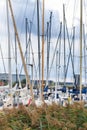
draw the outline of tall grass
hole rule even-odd
[[[65,107],[60,106],[53,103],[52,105],[48,106],[45,104],[42,106],[41,107],[37,107],[32,105],[28,107],[20,106],[18,107],[20,108],[15,108],[8,110],[10,109],[5,109],[1,112],[0,113],[0,130],[87,130],[87,109],[83,107],[85,106],[84,105],[80,103],[76,103],[73,105],[68,105]]]

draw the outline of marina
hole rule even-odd
[[[86,29],[85,18],[87,14],[86,9],[86,5],[84,5],[85,1],[80,0],[78,4],[79,14],[79,22],[76,24],[74,19],[76,16],[76,8],[75,2],[77,3],[77,1],[73,2],[74,6],[73,13],[73,19],[71,20],[72,24],[71,28],[67,25],[69,24],[69,19],[67,19],[67,12],[69,5],[66,0],[66,4],[62,3],[62,10],[61,8],[62,20],[58,22],[58,26],[55,27],[56,18],[54,18],[55,14],[53,10],[48,13],[48,17],[46,20],[46,9],[45,11],[46,2],[45,0],[39,1],[40,0],[31,1],[32,7],[33,12],[31,12],[31,17],[27,17],[29,16],[24,14],[23,20],[22,27],[20,32],[20,24],[18,27],[18,21],[22,16],[17,18],[14,7],[21,2],[17,3],[16,4],[15,0],[11,1],[12,0],[6,0],[1,4],[6,3],[6,17],[8,48],[8,57],[6,62],[8,63],[8,71],[7,71],[4,57],[2,47],[0,47],[1,57],[4,70],[4,74],[1,74],[1,82],[3,83],[0,87],[0,106],[2,109],[17,106],[21,104],[25,106],[29,106],[32,104],[36,104],[38,107],[45,103],[48,104],[52,104],[53,102],[57,104],[62,104],[60,105],[65,106],[68,104],[72,104],[77,101],[78,102],[82,101],[85,105],[87,102],[87,65],[86,61],[87,57],[86,33]],[[25,2],[26,7],[24,8],[26,13],[28,9],[28,1]],[[12,75],[15,75],[15,81],[13,80]],[[35,37],[34,42],[32,37]],[[53,42],[55,38],[56,43]],[[77,25],[78,25],[79,30],[77,29]],[[11,71],[14,70],[15,74]],[[67,3],[67,9],[65,8]],[[53,32],[54,28],[56,30]],[[25,43],[21,43],[21,41],[24,42]],[[12,51],[12,46],[14,47]],[[12,44],[13,41],[13,46]]]

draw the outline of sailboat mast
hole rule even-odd
[[[82,0],[80,0],[80,99],[81,101],[82,91],[81,93],[82,89],[82,15],[83,7],[82,9],[83,5],[83,4]]]
[[[29,78],[26,65],[23,54],[20,41],[17,29],[14,17],[12,8],[11,3],[11,2],[12,1],[8,0],[10,9],[13,22],[14,28],[16,34],[17,42],[18,40],[18,45],[21,57],[24,68],[25,73],[27,82],[30,88],[30,92],[32,92],[30,94],[32,98],[33,103],[35,103],[33,92],[33,90],[32,86],[30,82],[30,78]]]
[[[47,22],[47,79],[46,86],[48,86],[48,82],[49,70],[49,42],[48,38],[49,28],[49,22]]]
[[[7,22],[8,36],[8,77],[9,89],[13,88],[12,87],[12,82],[11,69],[11,50],[10,46],[11,48],[10,39],[10,32],[9,21],[9,17],[8,4],[8,0],[6,0],[6,4],[7,12]]]
[[[28,19],[26,17],[25,21],[25,25],[26,35],[26,65],[28,65],[27,58],[28,53],[27,55],[28,52],[27,51],[28,46],[27,48],[27,36],[28,32],[27,34],[28,30],[27,32]]]
[[[43,99],[43,93],[44,81],[44,1],[46,0],[43,0],[43,4],[42,7],[43,5],[42,10],[42,101]]]
[[[40,58],[40,29],[39,16],[39,0],[37,0],[37,27],[38,39],[38,58],[39,70],[39,83],[40,95],[40,99],[41,97],[41,71]]]
[[[50,48],[51,36],[51,32],[52,18],[52,12],[50,12],[50,20],[51,21],[47,22],[47,84],[45,85],[48,85],[49,75],[49,62],[50,52]]]
[[[56,78],[55,91],[55,99],[56,101],[57,93],[58,82],[57,78],[58,80],[58,51],[57,49],[56,56]]]
[[[29,51],[28,48],[29,50],[29,45],[27,45],[28,43],[28,18],[25,18],[25,33],[26,31],[25,35],[26,47],[26,65],[28,73],[29,71],[29,62],[30,64],[29,60],[30,62]],[[26,80],[26,84],[27,86],[27,82]]]
[[[59,82],[60,74],[60,70],[61,58],[61,36],[60,34],[59,46],[58,52],[59,50],[58,57],[58,88],[59,86]],[[60,24],[61,28],[62,26],[62,21]]]
[[[85,27],[83,23],[83,30],[84,42],[84,66],[85,78],[85,85],[86,83],[86,45],[85,32]]]
[[[75,39],[74,41],[75,37],[75,27],[73,27],[73,72],[74,72],[75,68],[74,70],[75,66],[74,68],[74,62],[75,58],[74,60],[75,48]],[[73,73],[73,74],[74,74],[74,73]]]
[[[15,36],[15,56],[16,68],[16,84],[18,82],[17,73],[17,46],[16,37],[16,33]]]
[[[66,78],[65,80],[66,76],[65,77],[66,74],[66,56],[65,55],[66,55],[65,42],[65,5],[63,3],[63,28],[64,38],[64,85],[65,87],[65,82]]]

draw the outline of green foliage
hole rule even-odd
[[[26,84],[26,79],[23,79],[21,82],[22,84]]]
[[[3,110],[4,111],[0,113],[0,130],[86,130],[87,128],[87,109],[83,107],[83,104],[76,103],[73,105],[65,107],[59,106],[55,104],[49,105],[43,104],[45,105],[40,107],[32,106],[32,105],[28,107],[20,106],[18,107],[20,108],[15,108],[8,110],[7,109]]]

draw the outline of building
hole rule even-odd
[[[6,73],[0,73],[0,81],[7,80],[8,82],[8,74]],[[12,74],[12,82],[15,82],[16,80],[16,74]],[[24,79],[25,79],[25,75],[23,74],[22,74],[19,76],[21,81]]]

